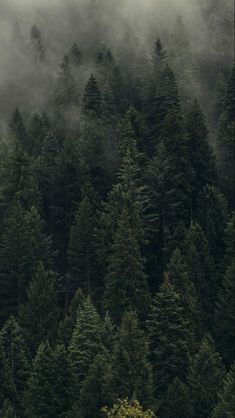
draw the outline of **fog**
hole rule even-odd
[[[48,93],[56,79],[59,65],[64,55],[75,41],[89,58],[90,51],[98,50],[103,43],[110,47],[117,59],[124,64],[128,56],[128,66],[143,49],[150,55],[154,40],[159,36],[166,43],[173,31],[176,16],[180,14],[184,21],[193,54],[199,62],[210,60],[223,63],[228,67],[232,64],[233,56],[232,28],[233,24],[233,0],[98,0],[0,0],[0,46],[1,50],[0,71],[0,117],[4,122],[9,117],[9,113],[18,105],[24,108],[31,107],[43,107],[48,97]],[[35,23],[40,30],[46,53],[46,61],[44,66],[40,68],[33,63],[29,53],[30,37],[30,29]],[[86,65],[81,76],[81,85],[83,85],[88,74],[92,69],[92,63]],[[205,11],[206,5],[210,15]]]

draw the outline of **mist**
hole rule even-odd
[[[0,43],[1,53],[0,76],[0,119],[5,122],[15,107],[20,106],[24,110],[28,108],[43,108],[48,99],[57,76],[60,63],[64,55],[74,42],[78,45],[86,56],[86,64],[80,72],[80,84],[82,89],[90,73],[94,68],[92,58],[102,45],[107,45],[112,51],[116,59],[123,66],[129,68],[141,52],[145,51],[150,58],[154,41],[159,37],[167,44],[174,30],[174,23],[177,16],[182,15],[193,55],[199,63],[204,61],[219,62],[224,67],[229,68],[233,60],[233,49],[232,34],[234,8],[232,0],[224,0],[214,1],[211,14],[207,16],[204,10],[205,6],[204,1],[186,0],[126,0],[77,0],[20,0],[1,0],[0,9]],[[46,53],[46,60],[44,66],[35,66],[28,52],[30,43],[30,29],[35,24],[40,29]],[[221,22],[214,22],[213,11],[221,10]]]

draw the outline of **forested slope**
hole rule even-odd
[[[14,23],[11,37],[4,39],[3,62],[0,72],[0,115],[2,123],[0,151],[0,418],[7,418],[136,418],[217,418],[234,418],[235,283],[234,148],[235,86],[232,50],[233,25],[230,2],[199,1],[200,28],[206,43],[199,48],[200,40],[190,29],[188,13],[183,17],[177,14],[177,7],[171,9],[164,23],[155,28],[150,18],[149,29],[146,22],[142,45],[134,30],[135,15],[118,31],[116,24],[126,17],[125,10],[117,4],[92,1],[87,8],[68,7],[71,21],[70,36],[64,31],[64,40],[47,38],[33,21],[28,40],[22,33],[20,23]],[[13,9],[1,4],[8,25]],[[112,23],[115,34],[120,33],[120,39],[112,35]],[[71,29],[77,18],[79,28]],[[118,18],[110,21],[111,12]],[[55,64],[61,55],[59,67]]]

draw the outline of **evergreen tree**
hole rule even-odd
[[[200,224],[204,230],[208,240],[211,253],[214,258],[217,268],[222,265],[222,261],[224,256],[225,246],[225,233],[227,225],[228,219],[228,214],[226,201],[224,197],[216,187],[212,186],[206,186],[201,192],[198,199],[198,219]]]
[[[101,115],[101,96],[98,84],[93,74],[92,74],[89,79],[86,85],[83,100],[83,111],[85,115],[95,116],[96,117],[100,117]]]
[[[80,314],[80,311],[86,299],[86,297],[83,292],[79,287],[75,293],[75,294],[70,303],[67,314],[65,316],[59,325],[59,329],[58,333],[59,337],[63,343],[67,345],[70,341],[72,336],[73,331],[76,325],[77,319]]]
[[[219,355],[215,350],[213,342],[210,338],[205,337],[202,342],[198,352],[193,359],[189,372],[188,381],[190,389],[190,394],[193,400],[194,414],[195,417],[207,418],[210,414],[218,401],[219,392],[222,388],[225,375],[224,367],[221,359]]]
[[[36,271],[40,262],[44,263],[46,268],[50,268],[52,262],[51,239],[43,233],[44,224],[35,206],[28,210],[24,210],[18,202],[8,213],[5,220],[4,227],[0,242],[0,282],[1,292],[0,296],[2,303],[2,307],[0,311],[1,320],[5,318],[10,314],[15,312],[20,305],[25,300],[26,286]]]
[[[28,378],[30,369],[29,358],[27,349],[22,330],[18,324],[12,315],[6,322],[2,328],[0,335],[0,345],[4,355],[6,362],[5,368],[9,371],[10,383],[13,389],[15,389],[15,396],[13,400],[18,410],[22,412],[22,398],[24,391],[26,387],[26,383]],[[6,380],[4,384],[8,383]]]
[[[110,407],[113,403],[114,399],[115,388],[113,386],[113,376],[112,367],[106,355],[97,355],[90,367],[82,386],[80,394],[80,400],[79,405],[80,413],[82,418],[99,418],[104,416],[101,410],[105,405]]]
[[[192,402],[190,395],[188,386],[181,381],[181,380],[176,377],[169,387],[160,405],[159,410],[160,416],[163,418],[193,418],[194,416]]]
[[[41,205],[41,194],[39,190],[39,186],[37,176],[37,168],[35,162],[35,160],[24,151],[21,146],[16,146],[13,150],[9,150],[5,158],[5,160],[2,175],[1,195],[0,197],[5,210],[14,204],[19,201],[24,208],[29,209],[33,205]]]
[[[28,382],[28,386],[25,395],[25,416],[28,418],[40,418],[45,417],[49,418],[69,416],[74,400],[74,389],[70,363],[66,352],[63,346],[56,346],[54,350],[53,350],[48,343],[43,343],[39,346],[37,354],[33,362],[33,370]]]
[[[57,79],[54,96],[55,105],[64,110],[68,109],[69,107],[78,103],[78,99],[77,88],[75,80],[72,73],[69,57],[65,55],[60,66],[60,71]]]
[[[81,309],[77,318],[77,322],[73,332],[69,348],[69,354],[72,365],[72,369],[77,381],[78,388],[81,388],[81,385],[85,378],[91,364],[97,355],[103,353],[102,338],[102,323],[98,314],[89,296],[85,301]]]
[[[157,76],[157,77],[156,81],[160,81],[158,77],[164,69],[167,57],[167,54],[165,49],[160,39],[158,38],[155,42],[154,44],[152,56],[154,71],[154,75]]]
[[[150,115],[149,122],[152,126],[152,141],[156,144],[161,136],[161,129],[164,122],[165,117],[167,116],[168,112],[173,113],[179,113],[181,109],[180,97],[179,94],[178,85],[174,74],[171,68],[167,64],[161,74],[159,83],[159,87],[156,91],[150,111]]]
[[[46,56],[44,45],[43,45],[41,33],[39,29],[36,25],[33,25],[30,32],[30,44],[29,48],[30,50],[30,54],[31,54],[35,64],[37,65],[39,63],[45,60],[45,54]]]
[[[193,209],[192,217],[194,217],[195,206],[199,193],[202,189],[202,188],[208,184],[214,184],[216,180],[216,176],[215,159],[212,150],[208,141],[208,133],[203,113],[202,112],[199,103],[195,100],[187,116],[186,123],[187,144],[189,157],[193,172],[192,185],[193,185],[192,196],[192,211]]]
[[[160,290],[154,297],[147,323],[150,343],[150,352],[153,366],[155,391],[157,397],[160,398],[166,391],[172,381],[175,377],[184,378],[186,373],[189,362],[189,345],[190,337],[189,324],[184,315],[184,306],[181,298],[173,286],[166,277],[160,289]]]
[[[34,351],[38,347],[41,342],[49,341],[53,342],[55,339],[58,325],[59,313],[58,299],[60,287],[59,277],[51,271],[46,271],[41,263],[36,272],[32,281],[31,281],[27,290],[27,299],[25,305],[21,306],[20,315],[21,323],[27,337],[27,340],[30,344],[31,350]]]
[[[12,134],[13,140],[17,145],[21,146],[25,150],[27,150],[27,143],[28,135],[25,126],[22,116],[18,107],[17,106],[15,110],[13,113],[10,123],[10,133]]]
[[[217,141],[217,146],[219,154],[219,173],[220,185],[222,190],[230,203],[231,207],[235,208],[235,203],[234,199],[235,193],[235,186],[234,182],[235,176],[234,166],[235,154],[235,143],[234,139],[235,127],[235,101],[234,97],[235,85],[235,66],[233,65],[229,78],[227,82],[225,95],[222,102],[222,112],[220,117],[219,126],[219,133]]]
[[[235,364],[233,364],[225,379],[223,389],[221,393],[219,395],[219,399],[218,403],[214,409],[212,413],[211,418],[232,418],[234,417],[235,395],[234,396],[235,390]]]
[[[75,65],[76,66],[78,66],[82,64],[82,52],[81,50],[75,42],[71,47],[69,51],[69,57],[71,61],[71,63]]]
[[[218,349],[227,365],[230,365],[234,361],[235,355],[235,308],[234,304],[235,284],[235,258],[228,267],[224,277],[223,282],[220,288],[216,305],[215,314],[215,327],[216,341]]]
[[[90,195],[86,195],[79,205],[76,213],[75,218],[70,230],[70,235],[68,253],[68,258],[69,270],[71,277],[71,290],[74,290],[80,287],[84,289],[89,293],[94,290],[97,285],[96,281],[97,271],[95,263],[95,257],[96,257],[94,245],[94,235],[97,222],[95,211],[96,211],[95,204]]]
[[[218,282],[218,278],[216,272],[213,258],[210,253],[207,237],[200,225],[195,223],[191,225],[186,236],[183,247],[183,250],[185,254],[185,260],[189,276],[195,287],[203,310],[204,325],[212,325],[206,321],[210,320],[211,322],[214,309],[214,305],[216,298]]]
[[[191,204],[190,200],[192,171],[187,150],[187,145],[183,121],[180,113],[176,111],[171,111],[165,118],[162,127],[161,143],[156,147],[154,158],[150,161],[148,173],[148,179],[152,192],[152,202],[159,216],[159,235],[158,233],[159,248],[163,250],[160,255],[161,265],[164,265],[167,259],[177,244],[177,231],[181,221],[184,226],[188,226],[190,219]]]
[[[131,398],[136,396],[144,406],[150,407],[152,406],[153,398],[152,373],[151,366],[148,360],[148,344],[145,336],[139,325],[136,314],[132,311],[128,311],[123,317],[121,325],[118,332],[118,336],[114,350],[113,364],[114,370],[114,387],[119,399],[122,399],[127,397]]]
[[[0,344],[0,405],[4,407],[5,403],[9,404],[10,400],[10,399],[15,400],[16,393],[16,389],[12,380],[11,375],[10,368],[8,367],[8,363],[2,344]],[[3,414],[2,410],[0,410],[2,414]]]
[[[128,309],[135,309],[140,319],[145,318],[150,297],[147,284],[147,279],[144,270],[144,260],[141,255],[140,248],[138,242],[138,237],[132,227],[130,217],[126,208],[120,215],[116,233],[115,233],[111,250],[110,263],[108,269],[108,273],[105,279],[105,284],[104,303],[105,307],[110,313],[112,318],[115,322],[119,322],[124,312]]]
[[[189,321],[190,327],[193,332],[193,335],[197,335],[197,339],[200,334],[201,326],[201,313],[200,304],[198,298],[198,294],[194,284],[189,276],[184,258],[181,254],[180,250],[176,249],[173,254],[169,263],[166,269],[165,275],[174,287],[176,292],[180,295],[184,307],[185,317]]]

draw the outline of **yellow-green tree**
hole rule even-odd
[[[103,410],[107,418],[156,418],[155,414],[150,410],[144,411],[143,410],[139,402],[136,400],[129,401],[128,399],[123,399],[125,400],[120,400],[113,406],[111,410],[109,410],[106,408]]]

